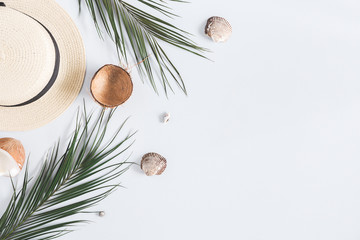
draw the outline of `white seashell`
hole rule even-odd
[[[104,217],[105,216],[105,212],[103,211],[99,211],[98,214],[100,217]]]
[[[159,154],[155,153],[146,153],[142,158],[141,164],[141,168],[145,173],[148,176],[161,175],[165,169],[167,165],[167,162],[165,158]]]
[[[205,34],[212,38],[213,41],[218,42],[223,42],[227,41],[230,37],[232,33],[232,28],[228,21],[225,18],[215,16],[208,19],[205,29]]]
[[[163,123],[165,123],[165,124],[169,122],[171,117],[170,113],[165,113],[163,117]]]

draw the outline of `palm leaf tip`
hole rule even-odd
[[[145,77],[149,80],[152,87],[157,92],[157,84],[155,79],[159,78],[162,87],[167,96],[169,90],[173,92],[172,84],[174,83],[185,93],[187,93],[185,84],[177,68],[169,58],[160,44],[160,42],[164,42],[173,46],[201,57],[207,58],[202,54],[208,50],[199,46],[190,39],[190,34],[170,23],[170,19],[177,16],[169,6],[169,2],[185,2],[177,0],[138,0],[134,2],[145,9],[159,14],[166,19],[160,18],[125,1],[119,0],[84,0],[88,9],[101,36],[100,24],[115,43],[120,58],[128,63],[127,48],[131,52],[136,62],[143,62],[137,65],[141,77]]]
[[[78,214],[100,202],[120,186],[118,179],[133,163],[125,161],[120,162],[116,159],[124,154],[131,145],[132,134],[120,137],[123,124],[109,142],[105,142],[107,129],[114,110],[108,112],[102,111],[96,119],[89,118],[84,112],[83,121],[79,120],[64,153],[60,155],[58,143],[51,151],[36,177],[29,182],[28,170],[26,166],[23,186],[18,192],[14,189],[13,195],[8,205],[0,219],[0,240],[55,239],[72,231],[74,226],[88,222],[81,219],[69,220],[69,217],[78,217]]]

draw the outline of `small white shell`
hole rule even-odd
[[[165,124],[169,122],[171,117],[170,113],[165,113],[163,117],[163,123],[165,123]]]
[[[98,214],[100,217],[104,217],[105,216],[105,212],[103,211],[99,211]]]
[[[146,153],[142,158],[141,164],[141,168],[145,173],[148,176],[161,175],[165,169],[167,165],[167,162],[165,158],[159,154],[155,153]]]
[[[223,42],[227,41],[230,37],[232,33],[232,28],[228,21],[225,18],[215,16],[208,19],[205,29],[205,34],[212,38],[213,41],[218,42]]]

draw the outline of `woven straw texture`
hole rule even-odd
[[[15,10],[1,6],[0,11],[0,66],[0,105],[14,105],[22,103],[36,96],[47,84],[52,75],[55,64],[55,49],[49,34],[40,24],[33,19]]]
[[[9,15],[7,25],[14,29],[18,28],[21,29],[20,25],[24,22],[29,25],[32,34],[28,34],[27,30],[21,33],[26,37],[12,36],[8,36],[9,42],[13,39],[18,39],[19,43],[11,43],[11,51],[0,45],[0,70],[10,63],[5,63],[9,58],[14,63],[11,70],[4,70],[6,77],[3,76],[1,71],[0,84],[4,84],[14,97],[9,97],[0,101],[0,105],[16,104],[24,100],[28,100],[34,94],[39,92],[49,80],[54,70],[54,46],[42,23],[52,34],[58,46],[60,54],[60,65],[58,75],[52,87],[39,99],[29,104],[23,106],[11,107],[0,106],[0,131],[19,131],[28,130],[40,127],[53,120],[63,113],[77,97],[81,89],[84,80],[86,64],[85,61],[85,53],[81,37],[74,23],[65,11],[53,0],[4,0],[5,4],[8,9],[7,14]],[[28,95],[22,99],[20,97],[25,91]],[[12,30],[4,29],[5,33],[9,34]],[[41,44],[41,51],[38,51],[38,44]],[[0,17],[0,21],[4,21],[4,17]],[[15,22],[9,22],[16,18]],[[0,94],[4,91],[0,89]],[[20,17],[21,12],[24,15]],[[2,10],[1,14],[6,11]]]

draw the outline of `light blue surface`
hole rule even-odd
[[[143,84],[133,68],[134,93],[130,100],[118,110],[117,117],[119,122],[131,115],[127,130],[138,130],[131,160],[139,162],[142,154],[153,150],[162,154],[168,159],[168,167],[162,176],[146,177],[136,166],[123,177],[123,183],[127,188],[118,191],[96,208],[107,212],[105,217],[90,216],[95,223],[83,227],[62,239],[151,240],[220,240],[356,240],[360,238],[360,11],[360,1],[338,0],[287,1],[283,0],[225,1],[194,0],[192,4],[173,4],[183,18],[176,20],[178,25],[195,34],[195,40],[214,52],[208,55],[214,62],[204,60],[168,47],[168,52],[182,73],[189,89],[189,97],[183,96],[180,91],[168,100],[163,96],[156,96],[148,84]],[[68,136],[66,132],[77,107],[84,97],[90,107],[95,105],[89,95],[89,81],[97,69],[107,63],[117,63],[116,53],[110,41],[101,42],[98,37],[86,9],[78,16],[76,0],[58,0],[74,19],[82,34],[87,51],[88,69],[85,85],[76,103],[60,118],[44,127],[30,132],[0,134],[20,138],[31,155],[31,167],[36,167],[45,151],[60,136]],[[233,36],[226,44],[214,44],[202,33],[207,18],[214,15],[226,17],[233,27]],[[5,194],[10,190],[8,179],[0,178],[0,200],[5,203]],[[172,120],[166,125],[160,124],[159,117],[165,111],[171,112]]]

